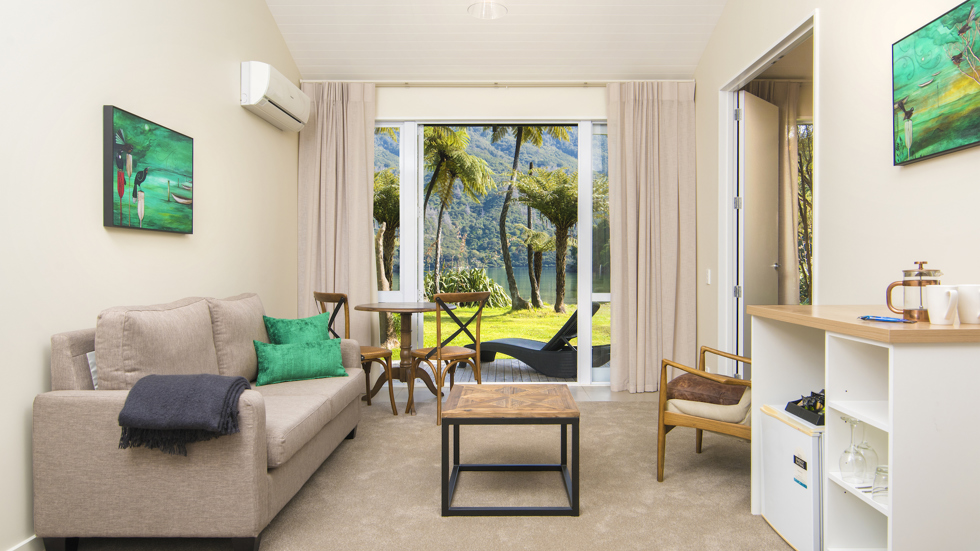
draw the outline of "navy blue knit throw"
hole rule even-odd
[[[187,456],[186,444],[215,438],[219,436],[239,432],[238,421],[238,402],[242,392],[250,387],[246,378],[204,374],[190,375],[149,375],[138,380],[129,393],[118,420],[122,430],[119,447],[123,449],[134,447],[157,449],[169,454]]]

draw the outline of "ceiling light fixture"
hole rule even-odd
[[[497,19],[502,17],[507,14],[507,8],[497,0],[482,0],[469,6],[467,11],[471,15],[480,19]]]

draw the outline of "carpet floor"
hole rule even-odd
[[[261,550],[379,549],[476,551],[506,549],[543,550],[791,550],[761,517],[750,515],[750,445],[746,441],[705,432],[703,454],[695,454],[693,429],[677,429],[668,435],[665,482],[656,482],[656,402],[580,402],[581,422],[580,517],[441,517],[440,471],[441,429],[435,425],[435,401],[419,402],[417,416],[392,415],[386,400],[378,400],[370,407],[364,406],[356,439],[343,442],[263,532]],[[554,426],[463,426],[460,434],[462,462],[558,463],[559,429]],[[568,505],[558,473],[467,473],[460,474],[454,505]],[[81,550],[226,549],[228,544],[220,540],[94,539],[81,541]]]

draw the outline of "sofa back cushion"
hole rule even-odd
[[[270,343],[263,319],[264,308],[257,294],[248,293],[225,299],[208,298],[219,374],[229,376],[242,376],[251,382],[257,379],[257,359],[254,342]]]
[[[96,358],[99,371],[99,388],[107,390],[124,390],[132,388],[136,381],[149,374],[219,374],[208,299],[192,297],[161,305],[110,308],[100,313],[96,324],[95,345]]]

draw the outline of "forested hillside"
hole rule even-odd
[[[490,268],[503,266],[498,227],[500,214],[511,173],[515,144],[514,135],[508,134],[497,143],[491,143],[491,127],[468,127],[469,142],[466,152],[486,160],[494,175],[496,187],[476,202],[464,194],[460,185],[455,189],[454,198],[447,207],[442,229],[442,255],[444,268]],[[519,171],[527,171],[531,161],[535,168],[578,170],[578,128],[572,125],[569,129],[569,142],[562,141],[545,134],[543,144],[539,147],[526,142],[521,146]],[[376,138],[375,170],[398,169],[398,143],[388,135],[378,134]],[[428,206],[425,219],[425,259],[427,272],[433,268],[435,253],[433,244],[436,220],[439,210],[439,202],[434,196]],[[513,238],[522,234],[517,225],[528,226],[528,208],[517,201],[516,193],[508,215],[508,235]],[[520,242],[512,241],[510,247],[511,256],[514,266],[526,271],[527,259],[526,248]],[[535,229],[550,228],[549,223],[534,211],[532,225]],[[568,256],[568,270],[575,270],[577,262],[577,248],[571,247]],[[554,252],[545,254],[544,266],[554,266]],[[601,155],[605,155],[605,143],[601,143]],[[432,174],[426,172],[425,179],[426,183]],[[578,233],[573,228],[572,237]]]

